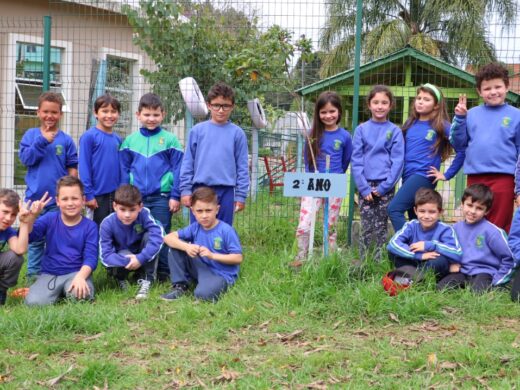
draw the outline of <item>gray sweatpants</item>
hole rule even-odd
[[[18,255],[11,250],[5,251],[7,252],[0,253],[0,290],[5,290],[16,285],[18,280],[19,273],[23,263],[23,256]]]
[[[59,299],[64,297],[73,299],[77,299],[76,296],[68,291],[74,278],[77,274],[77,272],[73,272],[65,275],[60,275],[40,274],[34,284],[30,286],[29,292],[25,299],[25,303],[30,306],[35,305],[39,306],[53,304]],[[86,279],[90,290],[90,294],[85,300],[93,300],[94,296],[94,288],[91,276]]]

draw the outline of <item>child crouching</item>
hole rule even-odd
[[[231,226],[216,218],[219,208],[217,196],[214,190],[208,187],[199,187],[193,192],[191,210],[197,221],[185,228],[167,235],[163,241],[171,247],[169,257],[170,276],[172,284],[172,291],[160,297],[165,300],[173,300],[179,298],[187,292],[189,284],[193,281],[197,284],[194,291],[195,297],[202,300],[216,301],[225,290],[236,281],[239,271],[239,266],[243,259],[241,246],[237,233]]]

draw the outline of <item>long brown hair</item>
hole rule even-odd
[[[320,118],[319,112],[325,105],[329,103],[338,109],[338,118],[336,123],[340,124],[343,114],[343,110],[340,97],[336,92],[328,91],[320,94],[315,104],[313,120],[310,136],[310,140],[306,144],[307,158],[310,162],[313,155],[315,159],[319,157],[321,153],[320,147],[320,143],[325,127]]]
[[[445,100],[440,89],[435,87],[439,93],[440,99],[437,96],[435,91],[425,86],[420,86],[417,90],[417,95],[421,92],[427,93],[432,96],[438,108],[434,113],[433,118],[430,120],[431,126],[436,133],[436,139],[435,143],[432,147],[432,154],[440,154],[442,162],[450,156],[452,149],[448,139],[445,134],[446,121],[449,123],[449,117],[447,111]],[[403,135],[404,139],[406,137],[406,133],[411,126],[420,118],[415,108],[415,99],[414,99],[409,117],[402,127]]]

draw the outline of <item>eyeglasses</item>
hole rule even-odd
[[[227,104],[209,104],[209,106],[212,110],[219,111],[221,109],[226,112],[227,111],[231,110],[233,107],[233,105]]]

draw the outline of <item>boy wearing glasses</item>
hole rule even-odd
[[[190,132],[180,172],[180,181],[181,203],[187,207],[191,207],[191,197],[194,190],[199,187],[204,186],[211,187],[217,194],[220,207],[217,215],[218,219],[232,225],[234,212],[244,210],[249,185],[247,140],[244,131],[238,126],[228,120],[234,108],[234,92],[232,88],[223,82],[218,82],[208,91],[207,104],[211,115],[211,119],[194,126]],[[191,223],[195,222],[195,216],[191,214]]]
[[[120,148],[121,184],[131,184],[138,188],[141,193],[144,207],[148,208],[153,218],[161,223],[166,234],[170,232],[172,214],[180,209],[179,174],[183,153],[181,145],[177,138],[174,134],[163,129],[161,124],[165,117],[165,111],[160,98],[156,94],[148,93],[141,97],[136,115],[141,125],[140,129],[126,137]],[[167,279],[169,275],[168,260],[168,249],[164,246],[160,253],[157,274],[159,280]]]

